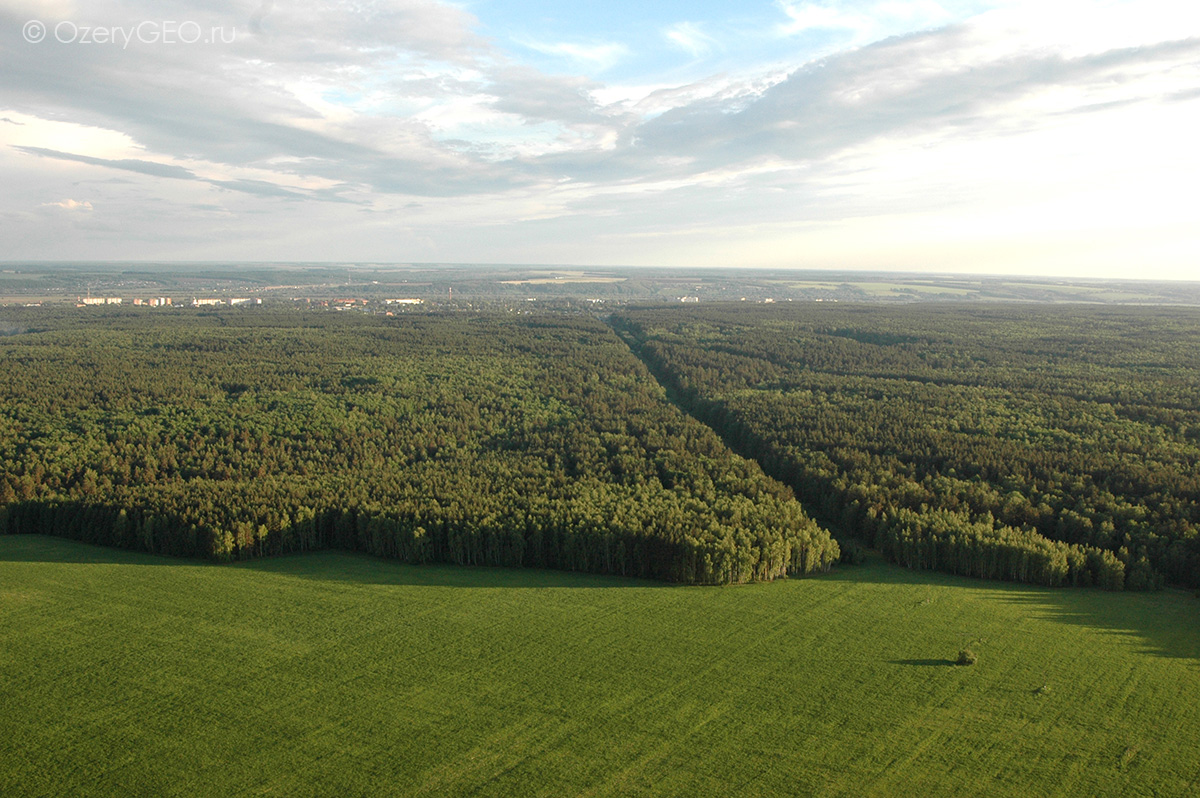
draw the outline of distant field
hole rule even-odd
[[[845,288],[856,289],[870,295],[883,295],[901,292],[945,294],[960,294],[964,295],[978,293],[978,287],[966,288],[951,286],[944,286],[926,282],[863,282],[852,280],[837,283],[829,282],[775,280],[766,282],[778,284],[783,287],[797,291],[818,290],[834,291]]]
[[[599,277],[577,276],[568,276],[566,277],[555,277],[520,280],[499,281],[505,285],[541,285],[571,283],[615,283],[622,282],[628,278],[620,277]]]
[[[1189,796],[1200,790],[1200,639],[1196,599],[1187,593],[1117,594],[979,582],[873,564],[814,578],[728,588],[690,588],[556,572],[401,565],[360,555],[327,552],[233,565],[209,565],[93,547],[42,536],[0,538],[0,795],[622,795]],[[946,664],[966,644],[980,655],[973,668]]]

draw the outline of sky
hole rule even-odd
[[[110,260],[416,262],[860,269],[1200,280],[1200,4],[1173,0],[910,0],[718,2],[605,2],[381,0],[208,0],[0,0],[0,260]]]

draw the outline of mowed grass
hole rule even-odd
[[[0,536],[0,795],[509,795],[1184,796],[1200,794],[1200,602],[1187,593],[1127,594],[1042,589],[911,572],[877,563],[816,578],[728,588],[680,587],[552,572],[407,566],[357,555],[329,552],[229,566],[200,564],[91,547],[51,538]],[[948,665],[963,645],[980,655],[972,668]]]

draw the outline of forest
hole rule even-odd
[[[545,567],[704,584],[740,583],[827,570],[834,561],[856,562],[867,546],[910,568],[1032,583],[1141,590],[1172,584],[1200,588],[1200,319],[1189,309],[1027,305],[730,304],[629,308],[602,319],[587,313],[434,312],[392,317],[298,311],[185,310],[162,316],[115,308],[86,313],[40,308],[7,310],[0,342],[0,531],[45,533],[156,553],[233,560],[327,548],[358,550],[410,562]]]
[[[410,562],[543,567],[703,584],[741,583],[825,570],[840,557],[837,543],[806,514],[790,490],[729,450],[716,434],[669,403],[659,385],[612,329],[592,316],[439,313],[397,318],[353,314],[182,310],[160,316],[117,309],[88,312],[24,309],[8,312],[0,342],[0,531],[40,533],[161,554],[234,560],[328,548],[357,550]]]
[[[810,303],[803,305],[728,305],[693,308],[629,309],[611,320],[679,404],[720,433],[736,452],[756,459],[768,473],[791,487],[815,518],[836,532],[848,558],[860,557],[859,545],[879,548],[888,559],[909,567],[1047,585],[1093,585],[1109,589],[1152,589],[1168,584],[1200,587],[1200,470],[1200,317],[1191,309],[1034,305],[847,306]]]

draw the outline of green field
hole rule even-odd
[[[808,579],[722,588],[694,588],[558,572],[403,565],[358,554],[326,552],[223,566],[155,557],[37,536],[4,536],[0,541],[0,784],[1,795],[627,795],[1195,795],[1200,787],[1200,644],[1196,599],[1189,593],[1114,594],[973,581],[874,563]],[[980,654],[973,668],[947,664],[965,644]]]

